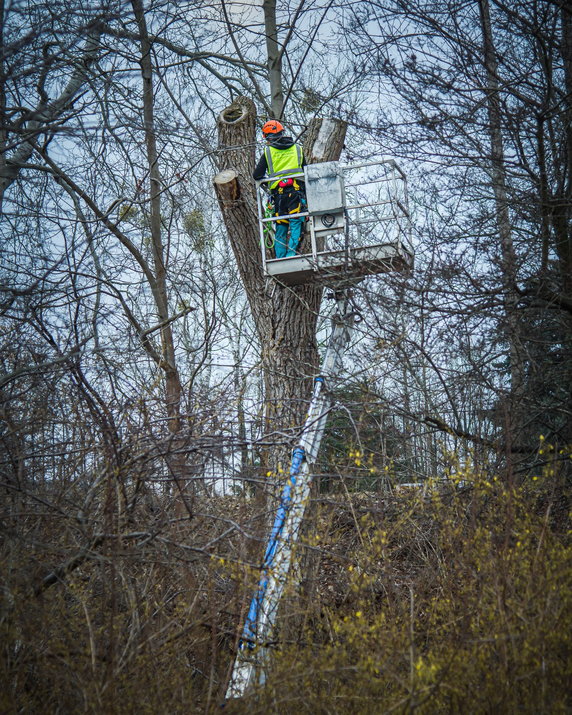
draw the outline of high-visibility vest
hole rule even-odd
[[[265,147],[265,154],[269,176],[280,176],[286,174],[291,174],[302,167],[303,157],[303,152],[302,147],[297,144],[293,144],[292,146],[286,149],[278,149],[271,146]],[[269,184],[270,189],[274,189],[278,184],[279,180]]]

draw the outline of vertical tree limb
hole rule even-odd
[[[282,83],[282,53],[279,48],[278,43],[278,36],[276,18],[276,0],[263,0],[263,5],[265,28],[267,55],[268,76],[270,87],[272,116],[278,119],[282,118],[284,106]]]
[[[143,85],[143,112],[145,140],[149,172],[150,210],[150,227],[156,289],[154,295],[159,320],[165,380],[165,397],[169,431],[173,438],[173,456],[170,461],[177,484],[181,485],[180,479],[184,476],[185,458],[180,445],[182,387],[176,361],[172,324],[169,318],[169,309],[167,279],[161,221],[161,179],[159,170],[154,113],[153,70],[150,43],[142,0],[131,0],[140,35],[140,62]]]
[[[513,241],[510,219],[502,132],[498,65],[492,32],[488,0],[479,0],[483,46],[483,53],[486,76],[486,93],[491,151],[491,177],[496,210],[496,221],[500,237],[501,277],[503,285],[505,317],[506,324],[505,333],[509,349],[511,385],[507,413],[507,443],[511,438],[511,434],[514,428],[522,428],[524,385],[524,359],[517,306],[519,299],[517,288],[517,259]]]

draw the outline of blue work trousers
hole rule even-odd
[[[305,218],[299,219],[291,219],[286,223],[277,223],[275,234],[275,248],[276,258],[290,257],[295,255],[299,245]]]

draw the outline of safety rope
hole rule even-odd
[[[274,236],[275,232],[274,222],[269,221],[269,222],[263,224],[263,229],[265,244],[267,248],[272,249],[274,246],[275,240]],[[268,201],[265,208],[264,214],[264,218],[271,218],[273,215],[273,207],[272,202]]]

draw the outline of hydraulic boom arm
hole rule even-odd
[[[293,451],[289,479],[284,487],[264,555],[259,584],[250,604],[230,682],[226,699],[240,697],[253,685],[263,683],[265,679],[264,667],[268,658],[280,601],[287,582],[292,558],[293,549],[298,539],[300,527],[310,493],[311,475],[310,468],[317,458],[331,404],[330,397],[326,388],[329,379],[335,377],[341,365],[343,353],[350,340],[354,317],[349,308],[349,289],[335,291],[336,308],[333,318],[333,329],[320,374],[315,379],[313,394],[308,413],[298,444]]]

